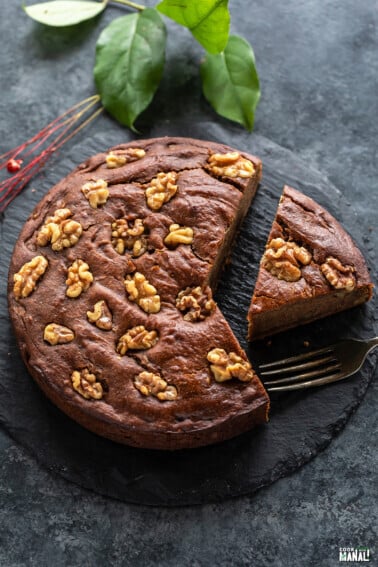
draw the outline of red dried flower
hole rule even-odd
[[[16,159],[12,158],[13,159],[9,159],[6,165],[7,169],[9,173],[14,173],[20,170],[21,169],[21,165],[23,162],[24,161],[20,159]]]
[[[101,99],[98,95],[94,95],[76,104],[46,126],[34,136],[19,146],[0,156],[0,170],[6,168],[12,176],[0,182],[0,213],[3,213],[12,200],[17,196],[33,177],[44,165],[50,156],[84,127],[92,121],[104,109],[101,107],[94,111],[92,111]],[[87,115],[91,110],[92,114]]]

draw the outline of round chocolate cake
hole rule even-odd
[[[38,205],[24,226],[15,247],[9,273],[9,299],[10,313],[22,356],[31,374],[46,395],[66,414],[92,431],[116,441],[140,447],[172,450],[209,444],[230,438],[268,419],[269,398],[212,297],[212,292],[240,224],[249,207],[261,176],[261,161],[257,158],[219,144],[183,138],[161,138],[120,145],[89,159],[54,187]]]

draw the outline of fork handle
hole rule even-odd
[[[369,352],[377,346],[378,346],[378,336],[367,341],[368,351],[366,352]]]

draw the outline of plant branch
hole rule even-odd
[[[112,0],[112,1],[117,3],[122,4],[135,9],[139,11],[141,11],[145,9],[145,6],[142,5],[134,2],[130,0]]]

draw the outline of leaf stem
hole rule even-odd
[[[114,2],[122,4],[135,9],[141,11],[145,9],[145,6],[142,5],[134,2],[131,0],[111,0]]]

